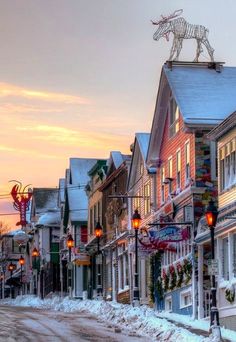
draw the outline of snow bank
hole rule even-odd
[[[209,322],[195,320],[191,320],[189,316],[178,315],[169,313],[157,313],[152,309],[146,306],[136,307],[129,305],[124,305],[114,302],[108,302],[97,300],[70,300],[67,296],[66,298],[54,297],[50,299],[46,299],[42,300],[37,297],[28,295],[26,296],[19,296],[15,299],[9,299],[1,300],[0,303],[10,305],[32,307],[67,312],[87,312],[97,317],[108,325],[121,328],[132,333],[149,337],[153,340],[163,341],[186,342],[210,342],[214,341],[213,338],[208,338],[189,332],[188,327],[209,331]],[[236,341],[236,332],[224,329],[221,329],[223,338],[227,338],[231,341]],[[186,325],[186,329],[177,326],[173,323],[169,322],[167,319]]]

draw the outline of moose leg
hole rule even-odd
[[[178,61],[180,52],[182,48],[183,39],[178,39],[176,45],[176,56],[174,60]]]
[[[214,54],[214,50],[211,46],[207,38],[206,38],[202,40],[202,42],[205,46],[207,50],[211,60],[213,63],[214,59],[213,54]]]
[[[178,41],[178,39],[174,37],[171,49],[169,60],[173,60],[173,57],[176,51],[177,39]]]
[[[201,40],[199,39],[197,39],[197,45],[196,56],[194,60],[194,62],[198,62],[198,59],[200,55],[203,51],[201,43]]]

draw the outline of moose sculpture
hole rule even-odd
[[[203,51],[202,44],[205,46],[212,62],[215,60],[213,56],[214,50],[211,46],[207,38],[209,31],[207,28],[201,25],[196,25],[188,23],[183,17],[175,18],[182,14],[183,10],[182,9],[174,11],[174,13],[168,16],[161,16],[161,20],[154,22],[153,20],[151,24],[159,26],[154,34],[153,39],[158,41],[161,37],[165,37],[168,42],[169,40],[169,34],[172,32],[174,36],[170,55],[169,60],[178,60],[180,52],[182,48],[183,39],[196,39],[197,43],[197,47],[196,56],[193,62],[198,62],[198,58]]]

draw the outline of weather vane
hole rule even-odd
[[[169,40],[169,34],[172,32],[174,36],[170,54],[169,60],[178,60],[180,52],[182,48],[183,40],[186,39],[196,39],[197,43],[196,58],[195,56],[194,62],[198,62],[198,58],[203,51],[202,44],[205,46],[212,62],[215,60],[213,56],[214,50],[211,46],[208,40],[208,36],[209,30],[205,27],[201,25],[196,25],[188,23],[183,17],[179,17],[184,11],[180,9],[173,12],[173,14],[166,16],[161,15],[161,19],[158,21],[152,21],[152,24],[158,26],[158,28],[154,34],[153,39],[158,41],[161,37],[165,37],[168,42]]]

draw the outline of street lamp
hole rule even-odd
[[[210,319],[210,323],[211,329],[213,334],[217,334],[220,340],[221,332],[220,334],[219,313],[217,308],[216,291],[216,285],[215,276],[216,275],[212,274],[211,279],[212,284],[211,285],[211,306]],[[213,200],[210,200],[207,208],[205,213],[206,219],[208,225],[210,230],[211,244],[211,253],[212,265],[215,260],[214,234],[215,232],[216,221],[217,223],[218,212],[216,207],[214,204]]]
[[[36,270],[36,271],[34,271],[34,294],[37,295],[37,265],[36,262],[38,255],[39,257],[39,252],[35,246],[32,252],[33,263],[32,267],[33,265],[33,270],[35,270]]]
[[[10,288],[10,294],[11,298],[13,298],[12,287],[12,278],[13,270],[15,269],[15,265],[11,262],[8,266],[8,270],[10,273],[10,281],[11,279]]]
[[[23,256],[21,254],[21,257],[19,259],[21,274],[21,290],[22,292],[22,287],[23,283],[22,278],[22,268],[25,263],[25,260]]]
[[[141,217],[137,209],[135,211],[132,217],[132,225],[135,231],[135,266],[134,281],[133,300],[134,305],[138,304],[139,302],[139,291],[138,268],[138,232],[140,225],[141,221]]]
[[[97,239],[97,251],[98,261],[97,259],[98,264],[97,264],[98,266],[97,271],[98,269],[97,280],[97,295],[100,296],[102,295],[102,285],[101,272],[101,268],[100,251],[100,239],[102,235],[102,227],[98,221],[95,227],[95,236]]]
[[[69,251],[69,255],[68,272],[68,284],[69,294],[69,298],[73,297],[72,296],[72,281],[71,277],[72,279],[71,269],[72,265],[71,267],[71,248],[74,247],[74,242],[73,238],[71,234],[69,234],[67,240],[67,247]]]

